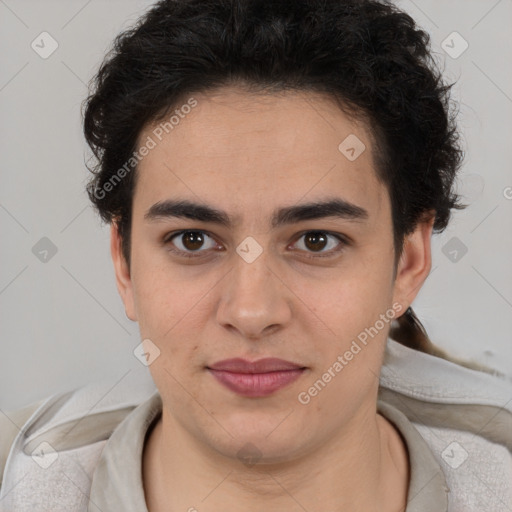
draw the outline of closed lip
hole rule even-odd
[[[226,371],[235,373],[254,374],[274,372],[290,370],[304,369],[305,367],[289,361],[277,358],[263,358],[252,362],[241,358],[233,358],[220,361],[206,367],[211,370]]]

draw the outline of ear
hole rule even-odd
[[[404,313],[415,298],[429,274],[432,262],[431,253],[431,239],[434,221],[435,217],[433,216],[426,220],[419,222],[414,231],[405,238],[404,243],[404,247],[397,268],[394,287],[393,302],[397,302],[402,305]]]
[[[130,269],[122,251],[122,239],[119,233],[117,222],[113,221],[111,225],[111,243],[110,245],[116,280],[117,289],[123,301],[126,315],[130,320],[134,321],[138,320],[135,313],[135,305],[133,289],[133,284],[130,275]]]

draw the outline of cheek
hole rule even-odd
[[[145,258],[145,265],[134,266],[136,270],[133,275],[137,314],[141,339],[149,339],[160,349],[160,355],[149,368],[156,382],[169,387],[176,383],[171,375],[181,382],[191,377],[192,372],[199,371],[204,363],[204,356],[200,349],[201,342],[204,341],[206,325],[212,308],[211,293],[219,279],[214,276],[206,275],[202,278],[194,277],[185,269],[172,268],[168,263],[154,262],[152,265],[148,254]]]
[[[328,278],[315,279],[311,276],[296,278],[289,286],[302,301],[295,301],[298,306],[311,322],[316,322],[325,334],[326,339],[330,338],[335,341],[345,341],[355,336],[364,328],[374,324],[377,319],[389,308],[393,292],[391,283],[392,271],[391,265],[384,261],[372,259],[367,261],[351,261],[332,271]]]
[[[354,290],[347,286],[334,297],[338,302],[321,304],[317,310],[319,316],[323,317],[337,336],[330,335],[319,339],[312,338],[315,352],[319,355],[310,377],[306,380],[300,390],[302,399],[310,400],[305,409],[323,418],[329,418],[328,425],[338,425],[354,416],[359,406],[375,393],[378,382],[387,333],[393,316],[389,316],[387,321],[381,320],[381,315],[391,310],[389,305],[373,286],[367,293],[359,287]]]
[[[148,337],[167,338],[173,329],[179,329],[181,321],[189,314],[194,314],[194,310],[200,302],[201,298],[204,293],[204,288],[208,286],[208,282],[202,282],[192,278],[189,268],[180,268],[171,264],[164,250],[157,250],[140,248],[133,256],[133,265],[132,280],[139,325],[142,333]]]
[[[305,286],[301,292],[306,296],[314,316],[310,313],[308,318],[320,318],[323,324],[329,327],[324,336],[315,336],[313,332],[307,333],[317,355],[315,369],[301,390],[308,394],[308,389],[312,390],[311,403],[322,414],[339,414],[340,421],[348,411],[338,411],[336,404],[344,403],[349,410],[361,402],[368,393],[373,393],[377,382],[386,338],[393,315],[383,322],[380,317],[390,310],[392,298],[391,276],[392,270],[387,261],[375,261],[362,261],[350,266],[350,271],[340,271],[336,278],[330,280],[322,285],[310,286],[308,295]]]

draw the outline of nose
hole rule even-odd
[[[260,339],[281,329],[289,323],[292,317],[292,293],[283,282],[284,280],[275,269],[270,266],[265,250],[255,261],[248,263],[236,254],[232,269],[223,280],[221,298],[217,310],[217,320],[219,324],[247,339]]]

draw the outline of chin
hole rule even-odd
[[[283,425],[289,420],[285,419],[283,423],[279,424],[285,415],[278,419],[273,415],[271,419],[267,417],[263,418],[259,421],[255,418],[245,419],[238,418],[237,421],[223,421],[219,419],[221,423],[233,437],[224,436],[220,442],[217,439],[212,447],[224,456],[238,459],[245,464],[248,460],[250,464],[274,464],[288,461],[299,456],[304,449],[305,439],[301,442],[304,435],[303,429],[289,425]]]

